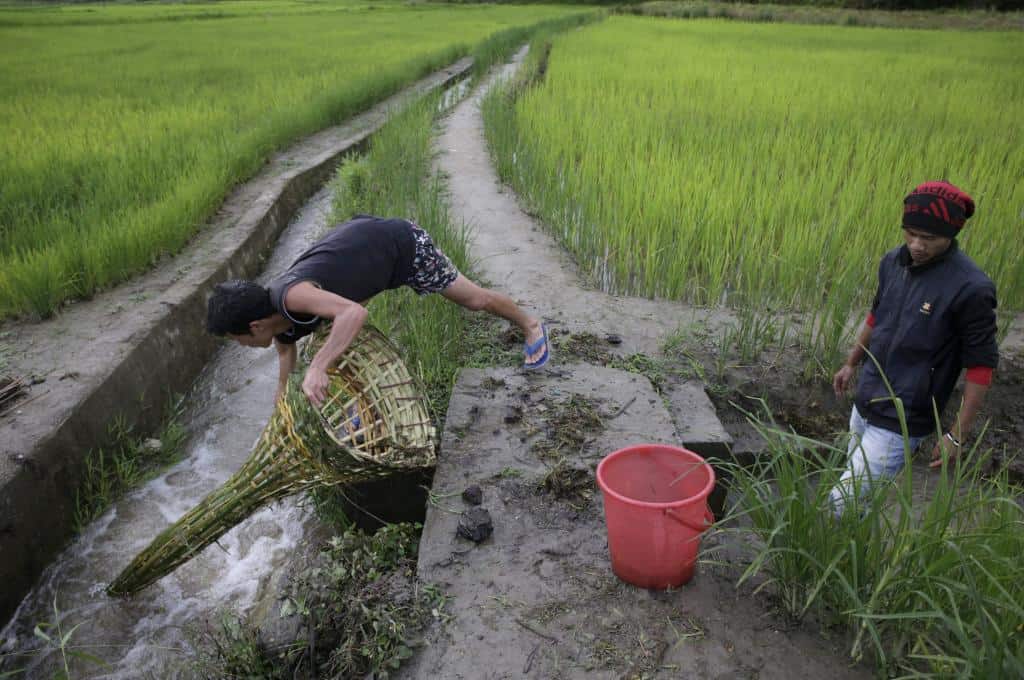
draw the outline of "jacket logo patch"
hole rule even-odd
[[[925,315],[930,315],[932,312],[932,304],[929,302],[924,302],[921,307],[920,312]]]

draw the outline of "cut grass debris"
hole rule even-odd
[[[205,677],[254,677],[271,679],[301,677],[336,679],[372,677],[385,678],[411,656],[427,623],[444,619],[445,597],[439,589],[416,579],[416,559],[420,527],[409,524],[386,525],[371,536],[353,528],[332,539],[310,568],[295,576],[280,610],[281,617],[299,616],[302,622],[298,629],[308,633],[304,640],[288,642],[279,648],[269,648],[261,631],[231,612],[225,612],[216,625],[197,631],[194,637],[200,656],[196,664]]]

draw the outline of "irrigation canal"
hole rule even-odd
[[[72,649],[86,652],[109,663],[108,669],[72,657],[72,677],[137,678],[185,677],[170,670],[181,665],[186,624],[215,616],[220,609],[230,607],[246,612],[258,603],[288,557],[301,546],[311,511],[294,498],[259,512],[207,550],[133,599],[111,599],[103,592],[109,581],[155,536],[223,482],[243,463],[271,414],[276,383],[276,352],[253,350],[226,343],[195,384],[182,420],[190,433],[184,460],[120,501],[94,523],[46,570],[35,590],[25,599],[2,633],[3,652],[22,651],[40,645],[32,631],[38,622],[59,623],[65,632],[80,624],[70,639]],[[274,274],[286,268],[316,237],[327,223],[331,194],[324,188],[309,202],[283,234],[265,270]],[[59,654],[39,654],[26,670],[26,677],[50,677],[59,667]]]

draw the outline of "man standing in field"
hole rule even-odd
[[[422,295],[436,293],[472,311],[483,310],[507,320],[519,327],[525,336],[525,367],[532,370],[544,366],[550,357],[546,328],[539,319],[526,314],[507,296],[478,286],[461,274],[422,228],[407,220],[358,215],[334,228],[304,253],[266,289],[251,281],[229,281],[218,285],[208,303],[207,330],[214,335],[226,336],[245,346],[268,347],[272,342],[278,351],[279,371],[277,398],[281,397],[297,359],[295,341],[311,333],[324,319],[333,322],[329,336],[309,364],[301,388],[315,406],[325,400],[328,381],[326,370],[344,353],[365,323],[368,313],[363,305],[377,293],[405,285]]]
[[[832,493],[833,506],[839,514],[855,480],[866,485],[873,479],[895,476],[905,463],[900,417],[885,380],[904,406],[910,449],[914,451],[925,436],[936,431],[936,412],[941,416],[963,368],[967,368],[963,402],[953,421],[944,429],[931,453],[932,469],[958,457],[987,391],[998,359],[995,285],[959,247],[955,238],[975,209],[972,198],[947,182],[929,182],[916,187],[904,200],[903,225],[905,244],[885,254],[879,266],[879,282],[872,308],[844,365],[834,374],[833,387],[839,397],[849,388],[858,364],[864,363],[851,416],[848,468]]]

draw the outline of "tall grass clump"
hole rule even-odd
[[[901,199],[918,182],[945,177],[974,195],[979,209],[964,231],[961,245],[999,285],[1001,306],[1015,310],[1024,306],[1024,261],[1005,245],[1017,237],[1024,197],[1024,46],[1019,33],[936,31],[754,24],[705,20],[681,22],[618,16],[556,39],[543,79],[487,110],[488,137],[503,179],[511,183],[599,285],[610,291],[687,300],[699,304],[736,303],[763,309],[800,309],[811,312],[812,343],[846,344],[852,313],[861,319],[874,289],[878,258],[900,242]]]
[[[915,493],[914,470],[909,461],[902,476],[893,481],[855,488],[843,516],[835,517],[829,495],[844,468],[846,449],[811,441],[752,420],[765,439],[767,452],[753,467],[730,467],[734,505],[718,531],[752,537],[749,564],[741,580],[756,582],[776,596],[782,609],[795,619],[811,616],[846,629],[851,660],[871,659],[883,677],[1021,677],[1024,672],[1024,566],[1020,559],[1024,545],[1024,515],[1018,490],[1009,485],[1004,471],[994,478],[983,477],[988,457],[977,448],[942,473],[929,477],[924,493]]]
[[[501,6],[469,7],[384,3],[368,5],[341,0],[315,4],[274,0],[239,5],[171,5],[5,8],[0,17],[0,117],[5,127],[0,139],[0,315],[49,315],[66,300],[85,297],[147,268],[165,254],[179,250],[217,206],[229,188],[254,174],[272,151],[308,133],[342,121],[421,76],[468,54],[472,46],[495,32],[577,12],[574,8]]]
[[[84,460],[84,469],[75,496],[74,524],[76,531],[81,531],[110,507],[118,498],[181,459],[188,434],[181,421],[184,398],[172,398],[159,429],[153,437],[143,438],[122,418],[115,418],[108,428],[109,445],[90,450]]]

